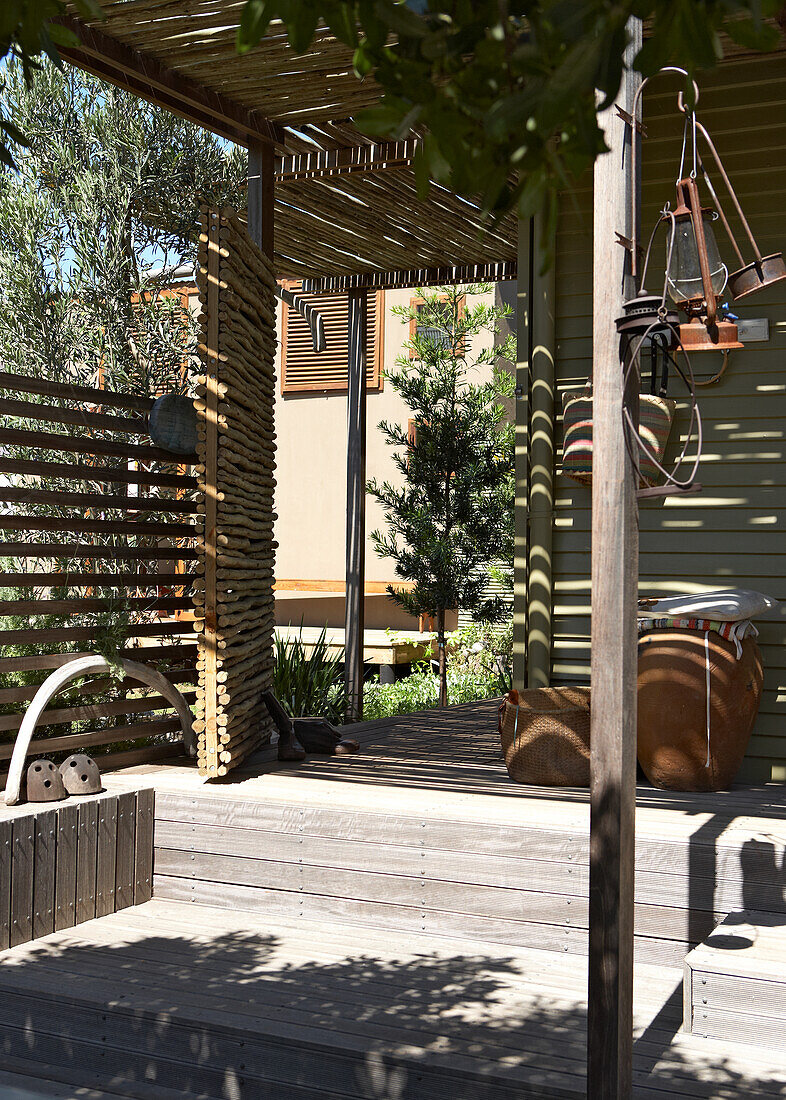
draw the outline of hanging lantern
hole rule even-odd
[[[721,260],[712,225],[717,216],[715,211],[701,207],[696,179],[688,177],[677,182],[677,206],[671,218],[667,238],[667,284],[670,296],[688,316],[688,323],[680,326],[680,343],[690,351],[713,350],[729,351],[744,346],[739,342],[737,326],[729,320],[719,320],[717,299],[726,287],[728,270]]]
[[[667,251],[671,250],[673,237],[672,263],[667,275],[669,295],[677,305],[682,306],[695,301],[701,303],[704,298],[704,292],[698,240],[690,209],[686,202],[685,188],[692,184],[693,180],[684,180],[677,185],[678,204],[674,212],[674,228],[669,230],[666,243]],[[724,290],[727,280],[727,268],[722,262],[711,223],[718,218],[716,212],[703,207],[700,212],[702,228],[712,290],[717,298]]]

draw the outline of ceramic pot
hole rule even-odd
[[[708,634],[710,695],[709,740],[707,729],[707,681],[705,635],[703,631],[677,629],[655,631],[639,639],[638,676],[638,759],[649,781],[658,788],[686,791],[718,791],[729,787],[740,768],[759,708],[763,683],[762,656],[753,638],[743,640],[741,657],[737,659],[736,646],[713,632]]]

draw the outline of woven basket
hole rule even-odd
[[[499,731],[508,774],[514,782],[548,786],[589,786],[590,720],[590,687],[559,687],[527,690],[519,693],[513,690],[503,701],[499,709]]]

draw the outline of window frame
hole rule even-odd
[[[413,341],[416,335],[417,331],[418,322],[416,317],[411,317],[409,323],[409,341]],[[466,314],[466,295],[462,294],[459,299],[458,304],[458,317],[463,318]],[[425,299],[420,296],[415,296],[410,299],[410,307],[413,311],[417,312],[418,307],[425,304]],[[467,352],[467,343],[465,338],[458,350],[460,353],[459,357],[465,357]],[[417,360],[417,356],[414,348],[410,346],[409,351],[409,356],[410,360]],[[448,295],[438,295],[438,301],[448,301]]]
[[[280,378],[280,392],[282,396],[336,393],[348,393],[348,380],[327,383],[313,382],[287,382],[287,353],[290,306],[282,300],[281,307]],[[381,393],[384,388],[385,294],[384,289],[368,291],[369,297],[374,296],[374,304],[375,330],[373,335],[371,372],[367,369],[367,393]],[[299,293],[300,280],[282,280],[282,285],[295,293]],[[315,361],[315,370],[319,367],[319,356],[324,353],[312,353]],[[348,297],[348,292],[335,292],[334,297]],[[307,296],[318,300],[313,303],[317,309],[319,295]]]

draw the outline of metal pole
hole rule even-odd
[[[363,674],[365,559],[366,405],[366,340],[367,290],[350,290],[348,297],[348,397],[347,420],[347,501],[346,550],[345,652],[345,682],[349,697],[350,716],[361,720],[363,705]]]

